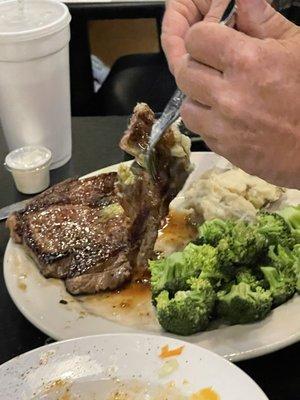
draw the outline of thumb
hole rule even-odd
[[[279,13],[265,0],[237,0],[237,29],[249,35],[258,38],[264,39],[265,38],[284,39],[291,36],[298,30],[297,26],[289,21]]]

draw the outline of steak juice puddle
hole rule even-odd
[[[89,314],[103,317],[125,325],[135,326],[135,325],[147,327],[149,328],[158,326],[151,300],[151,294],[150,285],[147,283],[131,283],[122,289],[115,291],[98,294],[94,295],[80,296],[76,298],[80,303],[83,309]]]

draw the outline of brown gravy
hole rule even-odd
[[[197,235],[197,229],[195,225],[191,222],[187,214],[182,212],[175,211],[171,211],[169,215],[166,220],[165,224],[158,234],[158,238],[155,246],[155,250],[165,255],[171,254],[173,252],[177,251],[181,251],[190,241],[195,239]]]
[[[153,307],[151,301],[151,291],[149,283],[134,283],[129,284],[123,288],[115,291],[101,293],[96,295],[80,296],[76,298],[80,303],[86,313],[94,315],[101,316],[113,321],[118,322],[124,325],[135,326],[141,326],[144,328],[157,326],[157,323]]]

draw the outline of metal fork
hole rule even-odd
[[[182,93],[180,89],[176,89],[175,93],[173,95],[169,101],[162,114],[160,118],[154,123],[152,128],[145,159],[147,168],[154,181],[157,180],[156,155],[155,147],[161,137],[169,126],[180,117],[180,108],[182,103],[186,96]],[[235,0],[231,0],[228,5],[220,20],[220,24],[229,25],[236,11],[237,7],[236,8]]]

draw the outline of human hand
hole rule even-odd
[[[178,63],[183,55],[187,53],[185,46],[185,37],[190,27],[204,18],[208,21],[217,21],[222,15],[228,4],[229,0],[166,0],[166,10],[163,21],[162,28],[161,42],[168,61],[171,72],[174,73]]]
[[[237,26],[242,32],[214,23],[204,21],[195,24],[188,30],[185,40],[185,47],[188,53],[176,59],[175,77],[178,85],[188,97],[182,108],[182,117],[188,129],[200,134],[211,149],[222,155],[247,172],[261,177],[276,184],[291,187],[300,188],[300,44],[300,28],[285,19],[263,0],[238,0]]]

